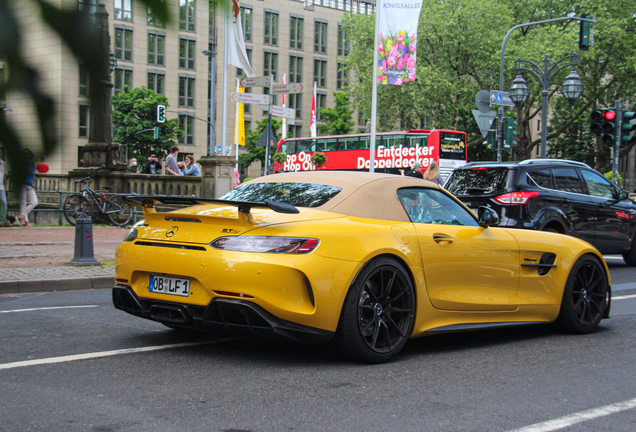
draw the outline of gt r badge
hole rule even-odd
[[[226,228],[221,231],[224,233],[239,233],[239,230],[227,228]]]
[[[166,232],[166,236],[169,238],[173,237],[178,231],[178,227],[177,226],[173,226],[168,230]]]

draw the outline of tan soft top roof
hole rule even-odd
[[[395,193],[397,189],[407,187],[420,187],[439,188],[435,183],[413,177],[387,174],[351,171],[310,171],[312,172],[282,173],[260,177],[252,180],[247,183],[260,183],[279,182],[320,184],[339,187],[343,190],[326,203],[315,209],[352,216],[384,220],[409,222],[408,216],[399,201]]]

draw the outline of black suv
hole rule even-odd
[[[616,187],[603,176],[584,163],[573,161],[553,159],[530,159],[516,163],[473,162],[455,170],[445,183],[445,188],[472,209],[484,206],[494,209],[500,216],[499,226],[557,232],[571,235],[587,241],[604,254],[622,254],[627,265],[636,266],[636,205],[629,198],[629,193]]]

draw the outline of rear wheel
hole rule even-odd
[[[105,201],[105,210],[111,223],[116,226],[122,227],[127,225],[131,221],[132,217],[132,208],[125,202],[121,196],[114,196]]]
[[[571,333],[583,334],[593,332],[600,322],[607,306],[607,277],[603,267],[596,257],[590,255],[586,255],[578,259],[572,268],[565,287],[558,321],[565,330]]]
[[[401,350],[407,341],[413,329],[415,310],[415,295],[413,286],[409,276],[402,266],[391,258],[380,258],[369,263],[361,272],[347,294],[343,308],[338,336],[343,350],[352,358],[371,363],[381,363],[389,360]]]
[[[87,217],[91,217],[92,213],[91,207],[89,202],[82,195],[78,194],[74,194],[67,197],[64,203],[63,210],[64,215],[67,220],[71,225],[75,226],[78,218],[82,216]]]
[[[636,236],[632,241],[632,246],[630,252],[626,253],[622,255],[626,264],[629,266],[636,266]]]

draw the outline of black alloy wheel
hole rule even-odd
[[[369,263],[358,275],[346,298],[341,318],[340,333],[342,348],[352,358],[371,363],[381,363],[389,360],[401,350],[412,332],[415,312],[415,294],[410,277],[401,265],[393,259],[383,257]]]
[[[80,217],[92,217],[92,210],[90,204],[85,197],[79,194],[72,194],[66,198],[63,207],[63,213],[65,217],[70,224],[74,226],[76,225],[76,220]]]
[[[604,315],[607,304],[607,277],[603,267],[597,258],[591,255],[586,255],[578,259],[571,271],[565,288],[559,317],[559,321],[566,331],[579,334],[589,333],[595,330]]]

